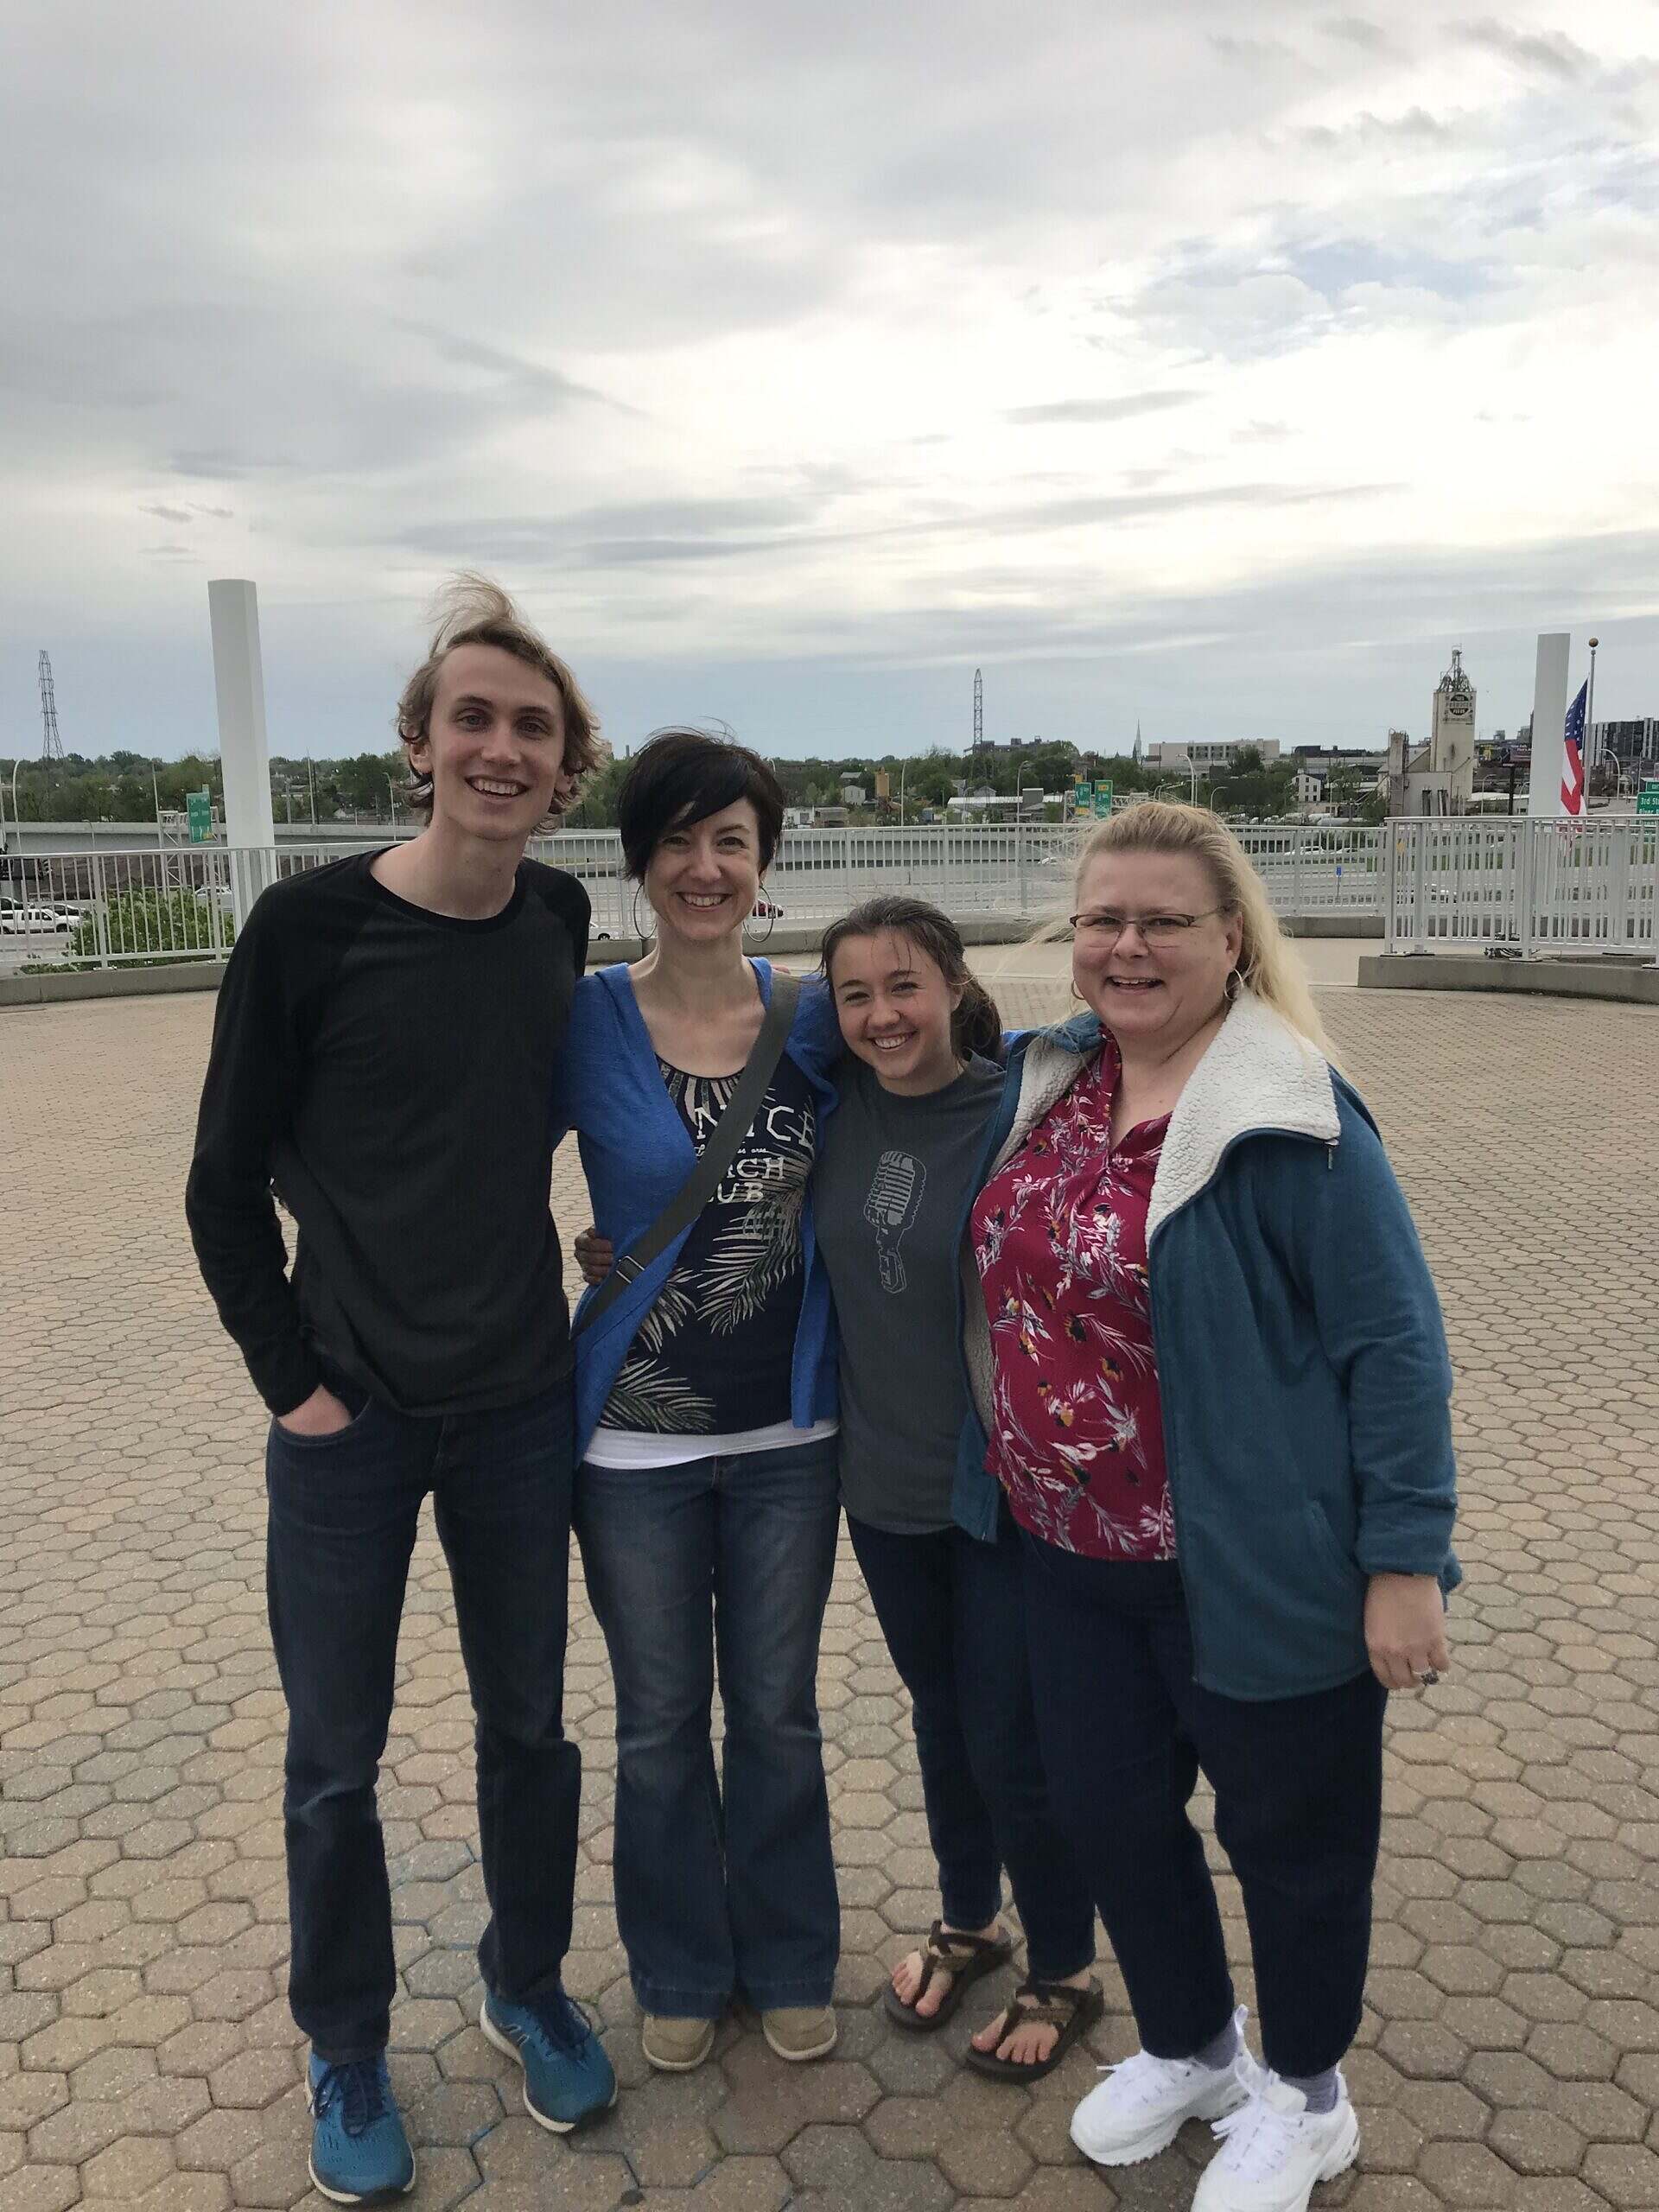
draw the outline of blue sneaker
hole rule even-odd
[[[480,2007],[480,2025],[488,2042],[518,2063],[524,2074],[523,2097],[526,2112],[541,2126],[555,2133],[568,2133],[592,2116],[612,2108],[617,2099],[617,2086],[609,2058],[582,2010],[561,1992],[550,1999],[525,2005],[513,2005],[487,1993]]]
[[[409,2193],[415,2187],[416,2163],[393,2096],[384,2053],[372,2059],[331,2064],[313,2053],[308,2064],[308,2101],[315,2120],[308,2171],[317,2191],[334,2203],[355,2205]]]

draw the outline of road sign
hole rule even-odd
[[[1659,783],[1649,783],[1644,785],[1637,797],[1637,808],[1639,814],[1659,815]]]
[[[1097,819],[1109,817],[1112,810],[1114,790],[1113,783],[1101,780],[1093,785],[1093,811]]]
[[[1078,777],[1074,783],[1072,794],[1075,815],[1078,818],[1088,818],[1093,810],[1096,787],[1090,782]]]
[[[194,844],[210,841],[213,832],[211,790],[204,789],[186,793],[189,842]]]

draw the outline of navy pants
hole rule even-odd
[[[1123,1563],[1082,1557],[1022,1534],[1029,1644],[1039,1732],[1056,1812],[1074,1846],[1121,1967],[1145,2050],[1160,2058],[1188,2058],[1224,2029],[1235,2003],[1213,1884],[1188,1807],[1201,1770],[1215,1789],[1215,1832],[1240,1882],[1250,1937],[1264,2057],[1278,2073],[1308,2077],[1337,2065],[1359,2027],[1370,1938],[1371,1893],[1380,1835],[1382,1725],[1387,1694],[1369,1671],[1325,1692],[1260,1703],[1232,1700],[1198,1687],[1180,1571],[1174,1562]]]
[[[996,1541],[982,1541],[958,1529],[912,1535],[882,1531],[849,1515],[850,1537],[891,1655],[910,1695],[930,1839],[938,1864],[943,1919],[950,1925],[972,1931],[990,1923],[1002,1905],[1001,1871],[1006,1866],[1024,1928],[1031,1972],[1039,1980],[1059,1980],[1083,1971],[1094,1959],[1094,1901],[1052,1813],[1036,1737],[1027,1657],[1020,1543],[1007,1515]]]
[[[613,1870],[617,1916],[636,1997],[647,2013],[713,2019],[739,1991],[760,2009],[828,2005],[839,1958],[839,1915],[816,1688],[819,1640],[833,1573],[839,1520],[834,1438],[660,1468],[617,1470],[582,1463],[574,1511],[589,1595],[607,1641],[616,1690],[617,1761]],[[710,1733],[716,1667],[725,1720],[719,1777]]]
[[[569,1383],[516,1408],[467,1414],[410,1418],[334,1386],[359,1412],[347,1429],[318,1440],[296,1437],[273,1422],[267,1444],[269,1608],[274,1646],[289,1714],[283,1798],[291,1936],[290,2004],[296,2023],[325,2059],[371,2056],[385,2046],[396,1982],[387,1870],[374,1790],[392,1709],[397,1643],[420,1507],[429,1491],[453,1580],[462,1654],[476,1716],[476,1777],[483,1875],[492,1916],[478,1947],[485,1984],[508,2002],[525,2002],[556,1992],[570,1938],[578,1827],[581,1758],[561,1726],[575,1419]]]

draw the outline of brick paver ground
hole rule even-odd
[[[1364,2127],[1362,2166],[1315,2200],[1364,2212],[1491,2207],[1549,2212],[1659,2205],[1659,1019],[1641,1008],[1329,991],[1324,1006],[1408,1183],[1446,1305],[1456,1360],[1468,1592],[1457,1608],[1458,1667],[1431,1700],[1395,1703],[1374,1975],[1351,2078]],[[283,1719],[263,1623],[261,1417],[194,1276],[179,1200],[213,1001],[206,998],[9,1011],[0,1021],[0,2206],[11,2212],[122,2203],[165,2212],[308,2204],[298,2047],[283,2002],[285,1924],[278,1801]],[[466,1699],[442,1560],[428,1534],[416,1556],[383,1794],[403,1976],[393,2069],[421,2152],[420,2212],[637,2204],[769,2212],[787,2203],[924,2211],[986,2196],[1040,2212],[1185,2207],[1209,2139],[1192,2127],[1173,2155],[1106,2182],[1069,2149],[1065,2120],[1096,2064],[1131,2047],[1121,1986],[1105,1964],[1109,2013],[1095,2048],[1034,2092],[1001,2090],[960,2069],[966,2027],[989,2010],[988,1991],[937,2042],[890,2033],[876,2001],[887,1966],[935,1906],[906,1709],[849,1559],[837,1573],[821,1674],[845,1916],[839,2053],[826,2065],[785,2068],[747,2023],[726,2026],[716,2062],[684,2078],[647,2075],[609,1904],[610,1703],[601,1640],[576,1592],[568,1711],[587,1758],[583,1862],[570,1984],[601,2016],[625,2093],[604,2126],[567,2145],[531,2126],[507,2069],[473,2025],[480,1903]],[[1004,986],[1013,1012],[1030,1018],[1052,986]],[[585,1211],[568,1168],[559,1194],[573,1224]]]

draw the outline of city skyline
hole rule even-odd
[[[161,19],[65,0],[15,37],[0,153],[22,225],[6,321],[0,474],[13,526],[0,553],[0,755],[39,756],[36,654],[51,650],[66,749],[175,756],[216,743],[205,582],[239,575],[259,583],[272,751],[321,757],[384,748],[433,588],[461,564],[497,574],[577,669],[619,750],[664,721],[722,719],[763,750],[788,755],[963,748],[974,665],[985,669],[987,735],[1110,750],[1215,735],[1380,746],[1392,724],[1427,736],[1430,697],[1455,645],[1478,677],[1482,735],[1525,720],[1539,629],[1599,637],[1598,718],[1643,716],[1659,706],[1659,537],[1639,447],[1659,319],[1659,76],[1653,10],[1630,0],[1522,1],[1503,19],[1418,0],[1370,13],[1291,0],[1259,18],[1209,0],[1147,22],[1058,0],[1021,21],[972,0],[949,28],[857,4],[830,23],[725,0],[690,15],[623,0],[593,23],[496,0],[468,16],[385,0],[302,24],[183,4]]]

